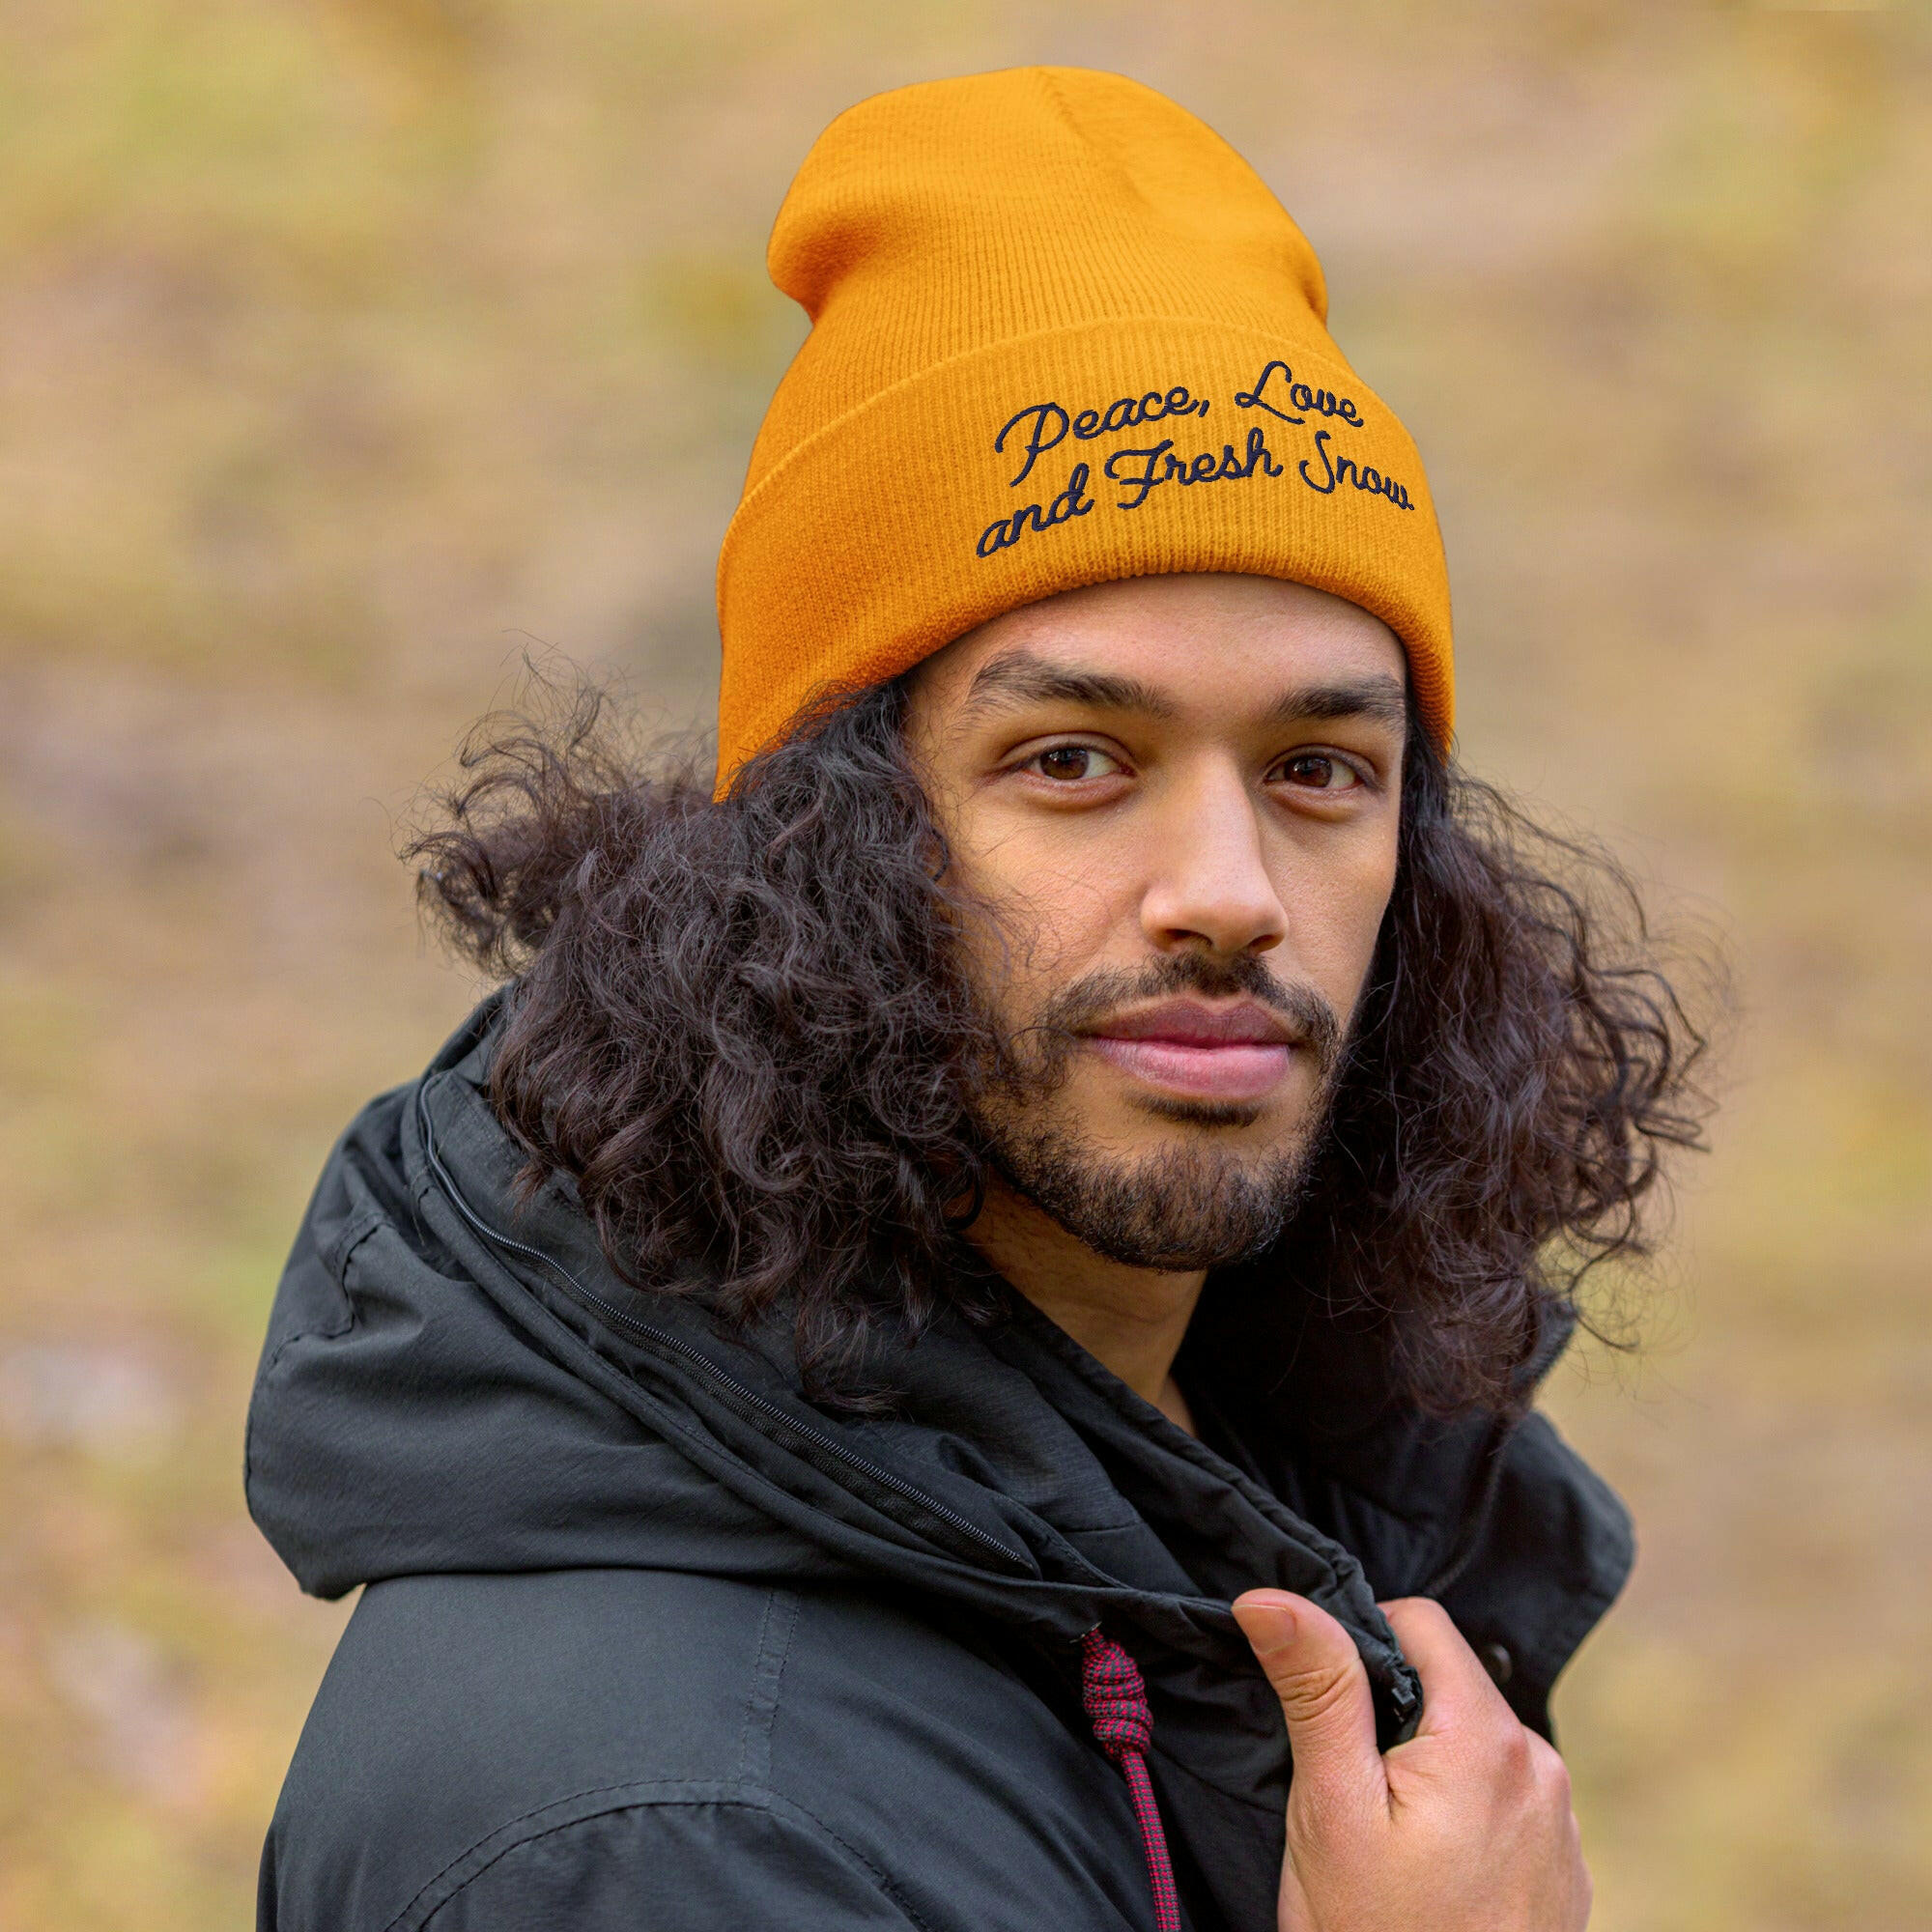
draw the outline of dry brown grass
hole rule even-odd
[[[782,0],[14,0],[0,16],[0,1220],[8,1269],[0,1330],[0,1926],[14,1932],[244,1925],[261,1827],[342,1610],[301,1601],[242,1514],[241,1411],[279,1256],[328,1140],[363,1095],[414,1070],[472,991],[419,942],[391,820],[536,638],[629,678],[672,722],[702,714],[715,671],[708,572],[759,407],[798,330],[760,272],[763,233],[790,170],[830,113],[879,85],[1043,57],[1128,70],[1201,110],[1262,167],[1324,252],[1342,344],[1410,422],[1432,463],[1456,574],[1469,760],[1613,838],[1680,911],[1729,932],[1745,1006],[1718,1151],[1687,1190],[1678,1256],[1643,1365],[1564,1374],[1554,1406],[1636,1506],[1645,1552],[1628,1603],[1583,1655],[1560,1700],[1606,1932],[1901,1932],[1932,1922],[1932,1044],[1921,1015],[1932,933],[1932,51],[1923,9],[1608,4],[934,4]]]

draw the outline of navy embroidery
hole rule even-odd
[[[1009,487],[1016,487],[1027,478],[1039,456],[1053,449],[1070,433],[1081,441],[1174,416],[1207,413],[1208,402],[1193,397],[1184,385],[1177,385],[1164,392],[1150,391],[1141,396],[1118,398],[1101,412],[1088,408],[1071,416],[1058,402],[1038,403],[1017,412],[1002,428],[994,443],[996,453],[1004,453],[1009,438],[1020,424],[1033,419],[1025,446],[1025,460]]]
[[[1071,413],[1055,400],[1033,404],[1009,416],[994,440],[995,453],[1005,454],[1010,441],[1024,457],[1009,487],[1016,488],[1031,475],[1039,459],[1070,438],[1082,442],[1173,417],[1207,415],[1210,402],[1179,385],[1117,399],[1103,411],[1089,408]],[[1240,454],[1231,442],[1190,455],[1177,450],[1171,436],[1151,446],[1115,450],[1101,465],[1105,478],[1123,492],[1114,502],[1123,512],[1138,509],[1158,487],[1281,477],[1287,469],[1268,446],[1263,425],[1250,426]],[[1289,363],[1273,359],[1264,367],[1252,389],[1235,392],[1234,403],[1301,427],[1314,414],[1362,429],[1366,425],[1354,399],[1295,381]],[[1075,464],[1064,491],[1043,503],[1036,501],[996,519],[982,530],[975,549],[982,559],[1095,509],[1088,491],[1093,470],[1085,461]],[[1316,429],[1313,459],[1298,460],[1296,470],[1305,486],[1326,497],[1346,482],[1358,492],[1379,496],[1403,511],[1416,507],[1403,482],[1330,450],[1331,430]]]
[[[983,531],[977,546],[978,554],[983,558],[1016,543],[1029,529],[1039,532],[1073,518],[1090,514],[1096,505],[1084,496],[1091,471],[1085,462],[1075,466],[1065,489],[1043,509],[1038,503],[1029,504],[1009,516],[997,519]]]
[[[1404,510],[1412,509],[1413,505],[1405,487],[1393,477],[1384,477],[1372,466],[1359,466],[1350,457],[1331,457],[1326,447],[1331,432],[1320,429],[1316,434],[1317,454],[1321,458],[1327,481],[1316,482],[1305,458],[1297,466],[1302,480],[1319,494],[1329,495],[1343,482],[1350,482],[1356,490],[1383,496]]]
[[[1261,409],[1288,422],[1301,424],[1310,412],[1345,421],[1354,427],[1366,426],[1353,399],[1293,381],[1291,366],[1278,360],[1269,361],[1250,391],[1236,392],[1235,401],[1238,407]],[[1282,399],[1303,414],[1292,414],[1264,398],[1267,387],[1274,373],[1279,372],[1287,391]]]
[[[1103,469],[1108,479],[1139,494],[1117,501],[1122,510],[1138,509],[1152,490],[1171,480],[1186,486],[1208,481],[1246,480],[1259,469],[1268,476],[1281,475],[1283,467],[1267,448],[1263,431],[1258,425],[1249,430],[1244,455],[1237,457],[1232,444],[1224,444],[1219,455],[1208,450],[1188,459],[1176,455],[1171,438],[1151,448],[1117,451],[1107,459]],[[1120,468],[1131,462],[1139,463],[1138,474]]]

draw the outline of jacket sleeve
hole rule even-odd
[[[781,1926],[793,1932],[909,1932],[922,1923],[894,1893],[890,1881],[802,1809],[765,1792],[743,1792],[727,1797],[650,1797],[612,1792],[607,1806],[555,1824],[533,1818],[526,1833],[500,1834],[456,1866],[393,1925],[395,1932],[623,1932],[651,1928],[679,1932],[744,1932],[748,1926]]]

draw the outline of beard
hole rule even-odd
[[[1112,1261],[1135,1267],[1177,1271],[1231,1265],[1262,1255],[1280,1237],[1299,1205],[1326,1122],[1345,1041],[1343,1025],[1319,992],[1279,981],[1252,955],[1224,960],[1191,952],[1156,962],[1139,974],[1110,972],[1092,975],[1052,996],[1036,1021],[1008,1040],[1006,1064],[973,1111],[991,1164],[1010,1185],[1086,1245]],[[1287,1016],[1316,1066],[1318,1085],[1302,1123],[1287,1143],[1259,1152],[1242,1151],[1223,1138],[1228,1130],[1252,1123],[1262,1111],[1254,1106],[1148,1096],[1139,1103],[1150,1113],[1194,1130],[1184,1141],[1134,1158],[1110,1154],[1068,1117],[1064,1094],[1081,1031],[1124,1006],[1187,991],[1212,996],[1243,994]]]

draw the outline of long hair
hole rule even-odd
[[[494,1108],[526,1153],[526,1188],[568,1174],[614,1270],[641,1292],[699,1293],[731,1321],[788,1307],[808,1365],[851,1359],[880,1319],[915,1334],[948,1297],[982,1321],[997,1307],[957,1260],[987,1170],[970,1094],[1004,1051],[949,939],[969,912],[949,878],[946,846],[903,748],[904,691],[895,682],[822,701],[788,739],[746,767],[721,801],[698,772],[619,750],[587,687],[548,724],[487,719],[461,753],[462,781],[439,797],[440,822],[411,842],[423,902],[472,962],[515,983],[491,1076]],[[1605,1261],[1647,1255],[1663,1151],[1697,1145],[1703,1102],[1690,1078],[1706,1040],[1656,962],[1635,892],[1606,856],[1541,832],[1497,793],[1447,765],[1423,730],[1411,729],[1404,777],[1396,880],[1325,1134],[1277,1258],[1287,1285],[1385,1319],[1400,1384],[1432,1410],[1512,1405],[1521,1364],[1553,1303],[1577,1308],[1583,1278]]]

